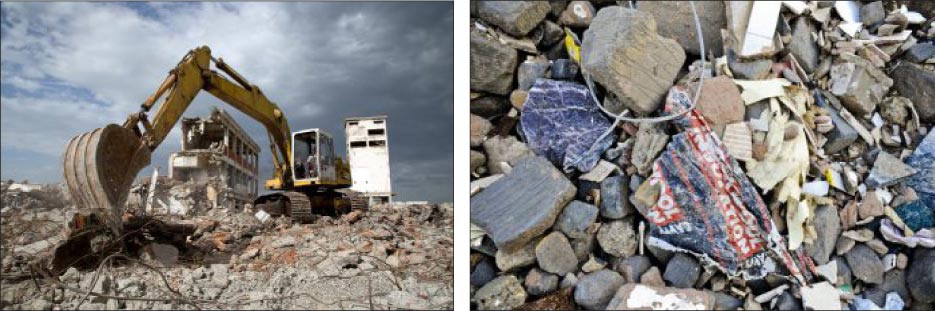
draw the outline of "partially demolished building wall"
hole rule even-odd
[[[182,150],[169,156],[169,177],[176,181],[203,184],[210,184],[218,187],[209,187],[217,193],[208,193],[209,197],[217,196],[211,201],[220,202],[231,202],[238,206],[251,202],[257,196],[258,180],[258,164],[259,146],[224,110],[214,107],[209,118],[183,118],[181,123],[182,135]]]
[[[348,118],[344,121],[347,140],[347,150],[352,178],[352,189],[359,192],[368,197],[370,205],[392,202],[392,192],[390,174],[388,147],[388,140],[386,130],[386,117],[382,116],[368,117]]]

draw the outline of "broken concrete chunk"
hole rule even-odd
[[[727,124],[743,121],[745,108],[740,91],[735,83],[731,79],[726,76],[719,76],[704,81],[700,96],[696,107],[701,113],[713,126],[717,126]],[[697,84],[693,87],[697,90]]]
[[[866,181],[867,186],[871,188],[878,188],[892,185],[909,176],[916,173],[917,170],[905,164],[897,158],[882,150],[877,157]]]
[[[477,304],[478,308],[482,310],[498,310],[515,308],[523,304],[527,297],[526,293],[518,279],[512,275],[505,275],[497,278],[489,282],[474,293],[473,299]]]
[[[715,300],[713,296],[705,292],[692,289],[681,289],[665,287],[654,287],[637,284],[626,284],[619,289],[616,294],[607,306],[606,310],[710,310],[714,308]]]
[[[158,262],[162,266],[172,266],[178,262],[179,252],[177,248],[171,245],[155,243],[154,244],[150,244],[144,247],[140,258],[146,261]]]
[[[924,121],[931,121],[935,120],[935,88],[931,87],[935,84],[935,71],[927,70],[923,69],[920,65],[906,62],[900,62],[892,72],[893,78],[895,82],[894,87],[901,95],[910,99],[918,113],[920,119]]]
[[[608,303],[617,291],[625,282],[623,278],[617,272],[607,269],[603,269],[592,273],[585,274],[577,283],[574,296],[577,304],[589,310],[604,310]]]
[[[507,46],[479,31],[472,30],[470,37],[470,51],[471,55],[470,60],[470,85],[472,90],[487,92],[503,95],[509,94],[512,89],[514,70],[516,68],[518,60],[518,54],[516,50]],[[474,105],[472,100],[472,109]]]
[[[839,296],[840,291],[832,284],[828,282],[815,283],[801,288],[801,292],[803,307],[807,310],[842,310],[842,305]]]
[[[482,144],[487,155],[487,166],[489,174],[497,174],[504,173],[501,165],[502,161],[514,166],[518,160],[526,157],[534,156],[534,153],[527,147],[525,143],[518,141],[515,136],[502,137],[500,136],[494,136],[486,140]]]
[[[535,264],[536,260],[535,248],[539,241],[531,241],[525,245],[514,250],[510,250],[498,249],[496,252],[495,257],[497,268],[501,271],[506,272],[525,267]]]
[[[532,150],[537,154],[545,157],[568,172],[575,170],[582,172],[588,172],[597,164],[602,154],[616,139],[615,134],[600,136],[612,125],[593,101],[586,87],[577,83],[542,79],[537,81],[530,91],[520,119],[520,128]]]
[[[690,3],[674,1],[647,1],[639,4],[638,9],[651,14],[657,22],[657,31],[660,36],[673,39],[681,45],[685,52],[694,55],[701,55],[693,15]],[[720,30],[727,27],[727,18],[725,14],[725,4],[721,1],[700,1],[694,3],[701,25],[705,48],[718,56],[722,55],[723,47]]]
[[[589,235],[588,230],[589,226],[594,223],[597,218],[598,210],[595,206],[581,201],[576,200],[567,205],[559,216],[555,223],[554,228],[559,231],[563,232],[567,236],[572,239],[579,238],[583,238],[587,235]]]
[[[831,67],[831,92],[840,98],[843,104],[849,111],[858,116],[868,115],[874,111],[877,104],[881,102],[886,93],[893,84],[893,80],[879,69],[875,67],[867,60],[855,56],[846,59],[846,62],[836,64]]]
[[[477,11],[477,15],[483,20],[498,27],[505,32],[513,36],[522,37],[538,25],[546,16],[551,8],[548,2],[540,1],[479,1],[475,4]]]
[[[662,103],[685,59],[685,55],[678,43],[673,40],[656,35],[656,23],[650,14],[618,6],[609,6],[600,10],[592,22],[591,26],[585,34],[581,48],[581,66],[584,71],[590,73],[594,80],[616,96],[626,107],[644,115],[655,111]]]
[[[884,214],[883,202],[878,197],[876,191],[868,192],[861,203],[858,210],[860,218],[863,219],[881,216]]]
[[[564,207],[574,196],[576,189],[567,178],[546,160],[540,157],[526,157],[517,162],[512,172],[499,180],[483,191],[471,198],[471,222],[486,230],[498,248],[514,249],[524,245],[553,225],[555,219]]]
[[[629,257],[636,253],[639,242],[637,238],[637,233],[632,223],[632,219],[628,218],[620,220],[614,220],[603,224],[598,231],[597,236],[598,243],[605,252],[614,256],[621,257]]]

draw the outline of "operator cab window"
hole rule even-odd
[[[318,142],[318,132],[306,132],[304,133],[299,133],[294,136],[294,167],[296,179],[313,179],[318,178],[320,172]]]

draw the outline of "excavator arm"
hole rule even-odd
[[[291,187],[291,132],[287,121],[279,107],[265,96],[260,88],[250,83],[220,59],[214,59],[206,45],[189,51],[158,88],[141,106],[140,111],[130,115],[122,125],[111,124],[77,136],[70,141],[64,155],[64,177],[68,188],[79,208],[93,211],[103,215],[107,225],[116,234],[120,233],[122,210],[130,187],[138,172],[150,163],[150,155],[164,140],[197,95],[204,90],[263,124],[269,133],[274,163],[274,177],[266,182],[267,189],[282,189]],[[151,120],[147,114],[162,97],[164,100]],[[218,69],[231,77],[232,81],[211,69],[211,62]]]

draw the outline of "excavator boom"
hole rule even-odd
[[[189,51],[158,88],[142,105],[139,112],[131,114],[122,125],[111,124],[74,137],[67,145],[63,159],[63,173],[67,186],[79,209],[90,210],[104,217],[106,225],[116,234],[120,234],[122,210],[130,187],[137,173],[149,164],[152,151],[160,145],[199,92],[204,90],[263,124],[269,133],[274,163],[274,177],[265,184],[269,189],[287,189],[292,188],[290,127],[280,108],[265,96],[260,88],[250,83],[220,59],[213,59],[209,47],[203,46]],[[147,114],[162,97],[165,98],[151,120]],[[234,80],[229,80],[210,67],[211,63]]]

